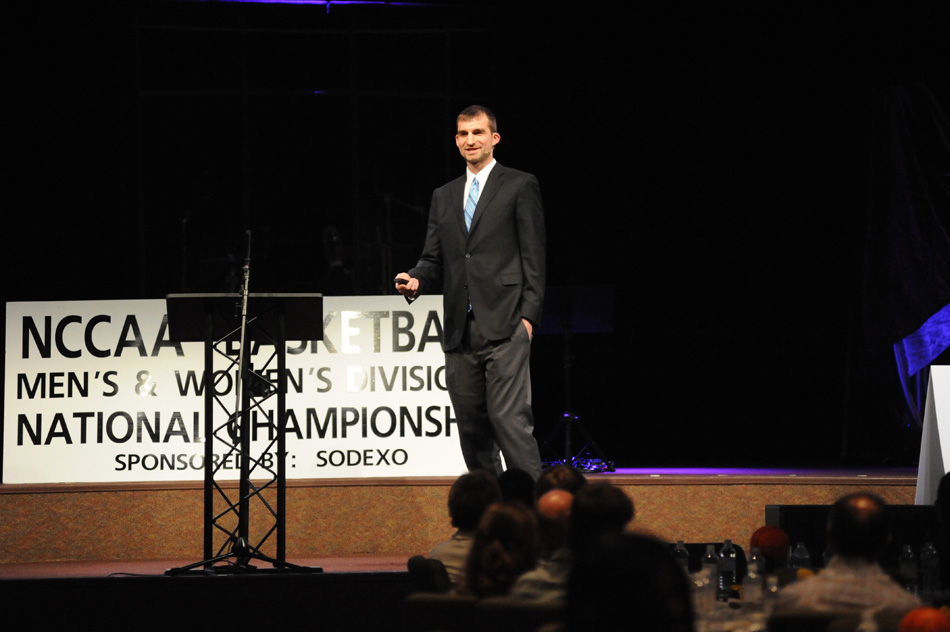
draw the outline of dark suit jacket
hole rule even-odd
[[[408,274],[420,280],[420,293],[435,293],[442,289],[444,305],[443,349],[450,352],[460,344],[470,301],[481,331],[489,340],[503,340],[511,336],[524,317],[535,325],[540,324],[545,284],[545,228],[539,184],[533,175],[504,167],[497,161],[480,195],[470,231],[465,229],[463,194],[465,175],[433,191],[426,241],[420,261]]]

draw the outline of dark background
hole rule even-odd
[[[946,17],[927,4],[750,3],[730,8],[707,2],[676,2],[638,8],[631,3],[509,4],[459,2],[392,6],[93,1],[33,6],[5,23],[4,210],[4,301],[157,298],[171,292],[231,291],[239,288],[245,229],[253,230],[252,292],[390,293],[392,275],[413,265],[421,249],[431,191],[464,169],[453,140],[456,113],[473,102],[491,106],[499,117],[499,162],[536,173],[546,200],[549,285],[577,299],[577,311],[590,315],[569,338],[553,332],[536,337],[533,360],[537,437],[549,437],[561,412],[569,405],[607,456],[619,465],[915,465],[921,433],[906,413],[889,343],[868,337],[862,305],[868,208],[869,168],[885,93],[895,87],[928,91],[948,109]],[[565,357],[571,358],[570,389],[565,389]]]

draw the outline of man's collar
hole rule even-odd
[[[470,168],[466,167],[466,182],[470,183],[476,176],[482,185],[487,179],[490,173],[497,164],[497,160],[493,158],[491,162],[480,170],[476,175]]]

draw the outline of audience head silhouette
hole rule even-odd
[[[568,584],[566,611],[566,629],[571,632],[586,630],[641,630],[653,632],[693,632],[695,618],[688,579],[673,559],[666,544],[644,536],[634,534],[602,533],[577,556]]]
[[[592,541],[603,532],[621,534],[634,517],[634,504],[622,489],[607,482],[591,482],[584,486],[575,494],[571,512],[570,541],[573,548],[577,549]]]
[[[451,520],[453,526],[463,531],[473,531],[487,508],[492,504],[501,501],[501,490],[495,477],[483,469],[461,475],[451,487],[448,496],[448,509]]]
[[[529,507],[534,506],[535,492],[535,481],[529,473],[523,470],[516,468],[510,468],[498,476],[498,482],[502,492],[502,497],[504,501],[518,501]]]
[[[561,489],[553,489],[538,498],[536,510],[538,514],[540,543],[542,548],[548,551],[566,546],[568,539],[570,520],[574,496],[569,492]]]
[[[828,522],[828,538],[830,547],[833,552],[847,558],[861,558],[871,562],[877,561],[887,545],[889,534],[889,526],[885,503],[880,497],[868,492],[860,492],[841,497],[832,507]]]
[[[559,464],[548,469],[543,472],[537,482],[535,488],[536,497],[539,498],[549,491],[556,489],[560,489],[575,494],[582,487],[587,484],[587,480],[580,471],[566,464]]]
[[[534,512],[520,502],[504,502],[491,505],[486,511],[475,532],[474,541],[468,558],[463,591],[482,597],[507,594],[518,576],[534,567],[538,556],[538,528]]]

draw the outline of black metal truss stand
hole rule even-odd
[[[167,296],[166,302],[170,339],[182,342],[204,342],[203,402],[204,406],[204,559],[196,563],[166,571],[167,575],[258,572],[263,571],[323,572],[320,567],[303,567],[286,562],[285,526],[286,466],[286,397],[287,389],[286,340],[321,340],[323,327],[322,296],[318,294],[248,294],[245,314],[241,314],[242,294],[175,295]],[[251,411],[267,417],[261,404],[276,396],[276,406],[268,423],[269,443],[256,453],[251,452]],[[273,346],[273,351],[255,372],[248,350],[244,348],[236,360],[232,350],[243,324],[239,322],[242,316],[246,318],[243,337],[237,339],[239,345]],[[220,380],[237,372],[239,377],[232,386],[240,388],[231,407],[217,395],[215,375]],[[228,486],[218,477],[225,463],[238,462],[240,466],[237,497],[233,495],[233,480]],[[251,543],[251,506],[263,512],[261,532],[256,544]],[[276,558],[265,555],[261,550],[273,535],[276,542]],[[225,358],[226,370],[214,371],[215,356]],[[263,374],[276,369],[276,384],[271,383]],[[265,490],[275,490],[276,499],[272,504],[264,495]],[[252,560],[272,564],[273,569],[259,569]],[[215,534],[224,542],[214,551]],[[215,423],[215,410],[221,410],[220,423]],[[215,513],[215,499],[223,509]]]
[[[541,450],[542,456],[552,451],[548,446],[563,434],[563,458],[542,461],[545,468],[560,464],[566,464],[578,470],[588,472],[615,472],[615,462],[608,460],[584,427],[577,416],[570,412],[565,412],[551,433],[542,445]],[[572,446],[572,438],[576,433],[581,439],[584,445],[575,452]]]
[[[612,298],[604,298],[602,290],[587,288],[559,289],[548,292],[548,299],[545,306],[546,321],[542,323],[542,333],[560,333],[563,338],[563,391],[565,411],[540,448],[543,466],[548,467],[559,464],[566,464],[579,470],[589,472],[615,472],[615,463],[606,458],[573,411],[572,404],[573,381],[572,374],[574,356],[572,352],[572,336],[575,331],[592,333],[609,331],[613,329],[609,323],[601,322],[602,312],[610,313],[611,310],[591,307],[612,303]],[[563,437],[563,451],[560,458],[546,460],[545,455],[555,451],[550,447],[559,437]],[[571,442],[576,433],[583,440],[583,447],[575,451]],[[594,310],[589,314],[585,314],[585,310]]]

